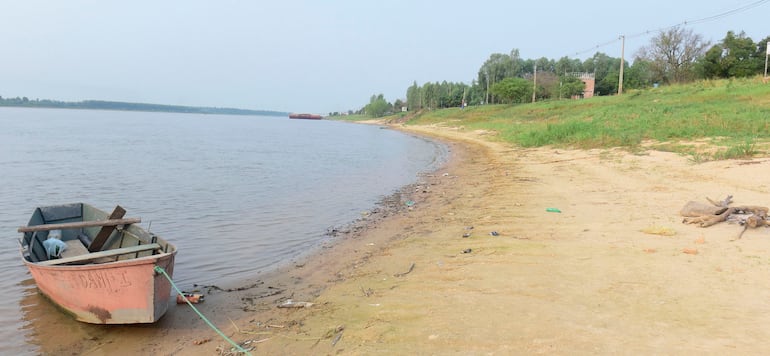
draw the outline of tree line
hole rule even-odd
[[[695,80],[753,76],[763,73],[769,35],[756,43],[743,32],[729,31],[722,40],[714,44],[705,41],[701,35],[683,27],[675,27],[660,32],[635,54],[632,61],[626,61],[598,52],[583,61],[566,56],[556,60],[543,57],[536,59],[522,59],[518,48],[506,53],[493,53],[480,67],[476,78],[469,84],[443,81],[419,85],[415,81],[406,91],[406,102],[399,99],[389,104],[381,94],[374,95],[361,112],[373,117],[380,117],[405,107],[410,111],[489,104],[508,104],[528,102],[532,100],[549,100],[581,96],[585,86],[578,77],[584,73],[590,73],[595,79],[594,95],[613,95],[619,92],[621,61],[623,65],[623,89],[643,89],[658,85],[690,82]]]
[[[21,107],[52,108],[83,109],[116,110],[133,111],[160,112],[190,113],[207,114],[236,115],[273,116],[287,116],[288,112],[283,112],[260,110],[254,110],[231,108],[205,107],[198,107],[171,105],[139,103],[110,101],[90,100],[75,102],[69,102],[44,99],[30,99],[26,97],[4,98],[0,95],[0,107],[4,106]]]

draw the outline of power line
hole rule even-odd
[[[770,1],[770,0],[764,0],[760,1],[746,5],[742,7],[727,11],[723,13],[704,18],[690,21],[686,21],[683,23],[684,25],[701,23],[719,19],[741,12],[752,9]]]
[[[594,50],[617,42],[620,39],[616,38],[600,44],[595,45],[595,46],[579,52],[576,52],[575,55],[577,56]]]
[[[664,31],[683,26],[698,24],[717,20],[742,12],[758,7],[766,3],[770,2],[770,0],[760,0],[749,4],[714,15],[698,19],[688,20],[682,22],[671,26],[663,27],[653,30],[647,30],[635,34],[624,36],[628,39],[634,38],[650,34],[656,32]],[[611,44],[617,43],[621,38],[619,37],[596,45],[592,47],[575,53],[576,57],[577,56]]]

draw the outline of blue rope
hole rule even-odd
[[[201,313],[198,310],[187,298],[184,294],[175,284],[167,273],[163,268],[159,266],[155,266],[154,269],[155,271],[164,275],[171,285],[176,291],[185,301],[198,315],[203,321],[223,338],[235,347],[238,351],[250,356],[252,355],[240,345],[229,338],[225,335],[215,326]]]

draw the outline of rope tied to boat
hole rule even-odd
[[[171,278],[163,268],[159,266],[154,267],[155,272],[162,274],[170,283],[173,288],[205,323],[223,338],[236,348],[238,351],[250,356],[252,355],[239,344],[235,342],[227,336],[221,331],[211,322],[193,305],[179,288],[175,284]]]

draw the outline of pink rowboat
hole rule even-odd
[[[165,240],[135,225],[141,219],[123,218],[125,210],[119,206],[110,214],[84,203],[70,204],[35,208],[27,226],[17,229],[24,234],[20,240],[22,259],[33,277],[40,292],[79,321],[97,324],[117,324],[152,323],[164,316],[170,302],[171,282],[153,269],[159,265],[171,276],[173,271],[176,248]]]

